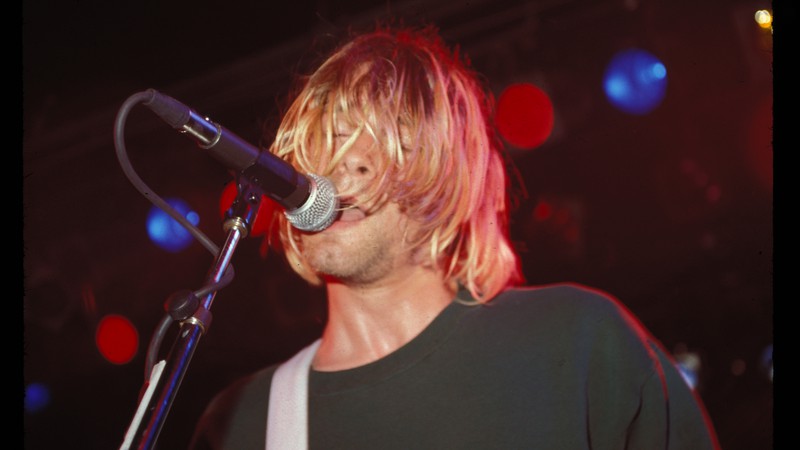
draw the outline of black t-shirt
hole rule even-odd
[[[713,449],[719,445],[702,405],[661,346],[617,300],[595,290],[568,284],[505,291],[486,305],[467,305],[455,300],[413,340],[380,360],[356,368],[332,372],[311,371],[309,377],[309,448],[314,449],[659,449]],[[265,449],[270,384],[276,365],[239,380],[216,397],[202,417],[193,440],[192,449]]]

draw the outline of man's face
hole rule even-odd
[[[353,192],[355,197],[345,197],[340,200],[345,208],[337,221],[321,232],[301,235],[302,253],[314,270],[324,278],[338,280],[347,284],[362,285],[378,283],[389,278],[403,276],[405,269],[413,265],[412,253],[406,243],[406,233],[414,233],[414,224],[400,209],[396,203],[389,201],[378,209],[368,212],[367,205],[361,205],[356,208],[347,208],[357,200],[362,200],[365,188],[376,180],[380,154],[373,138],[366,133],[362,133],[329,177],[336,186],[338,192]],[[336,133],[336,145],[341,146],[351,135],[347,129],[338,129]]]

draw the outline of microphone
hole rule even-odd
[[[208,151],[216,159],[231,169],[240,171],[263,190],[265,194],[285,208],[284,214],[293,226],[301,230],[314,232],[323,230],[332,224],[336,217],[339,203],[333,183],[326,178],[313,174],[304,175],[297,172],[290,164],[267,151],[261,151],[223,127],[207,118],[200,115],[182,103],[153,89],[148,89],[143,103],[163,119],[167,124],[196,141],[198,146]]]

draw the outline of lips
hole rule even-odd
[[[355,222],[364,218],[368,216],[362,210],[348,203],[342,203],[342,212],[339,216],[339,221],[344,222]]]
[[[367,216],[364,211],[354,205],[354,199],[342,199],[340,206],[342,210],[340,215],[338,221],[345,222],[353,222],[358,221],[363,219]]]

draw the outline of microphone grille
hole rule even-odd
[[[302,230],[315,232],[323,230],[332,224],[338,213],[339,202],[336,193],[335,187],[331,181],[326,178],[313,174],[308,174],[310,187],[309,196],[305,204],[295,210],[289,211],[285,211],[285,215],[291,224],[296,228]]]

